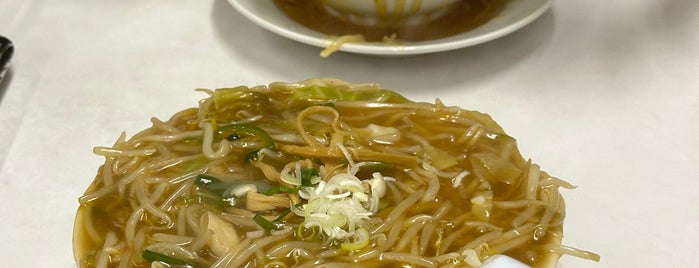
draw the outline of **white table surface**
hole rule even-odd
[[[92,154],[93,146],[110,146],[123,129],[130,135],[150,126],[150,116],[166,119],[177,111],[193,106],[204,96],[193,88],[267,84],[273,81],[295,81],[313,77],[335,77],[354,82],[378,82],[415,100],[432,101],[438,96],[447,104],[488,112],[512,135],[517,137],[522,152],[552,174],[566,179],[579,187],[564,192],[568,207],[564,243],[602,254],[600,264],[566,256],[561,261],[564,268],[593,267],[699,267],[699,77],[699,0],[559,1],[537,21],[509,36],[474,47],[443,53],[401,58],[379,58],[340,53],[325,59],[318,57],[319,49],[279,37],[260,28],[243,18],[224,0],[134,0],[106,1],[4,0],[0,2],[0,34],[12,39],[17,47],[13,65],[0,90],[0,258],[3,267],[74,267],[71,246],[72,223],[78,198],[93,178],[103,159]]]

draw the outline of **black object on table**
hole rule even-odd
[[[14,47],[11,41],[8,39],[2,36],[0,36],[0,84],[6,72],[9,67],[10,61],[13,55],[14,51]]]

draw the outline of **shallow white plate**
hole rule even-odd
[[[341,45],[340,51],[374,55],[401,55],[422,54],[457,49],[483,43],[503,36],[513,32],[525,26],[537,18],[549,8],[553,0],[511,0],[500,14],[485,24],[470,31],[449,37],[430,41],[406,43],[399,45],[388,45],[380,43],[353,43]],[[279,35],[307,44],[323,48],[327,47],[330,41],[327,36],[304,27],[290,19],[277,9],[272,0],[228,0],[237,11],[256,24]]]

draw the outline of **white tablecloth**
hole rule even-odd
[[[564,243],[602,254],[600,264],[566,256],[561,261],[564,268],[591,267],[699,267],[699,125],[699,0],[625,1],[560,0],[538,20],[511,35],[474,47],[424,56],[381,58],[339,53],[325,59],[318,57],[319,49],[291,41],[261,29],[238,14],[225,0],[192,0],[170,1],[146,0],[97,1],[5,0],[0,1],[0,34],[12,39],[17,47],[14,62],[0,90],[0,236],[3,245],[0,254],[3,267],[74,267],[71,248],[72,223],[78,198],[93,178],[103,159],[92,154],[92,146],[110,146],[124,129],[130,136],[150,125],[150,116],[166,119],[177,111],[194,106],[203,96],[192,89],[265,84],[274,81],[295,81],[313,77],[335,77],[354,82],[377,82],[414,100],[431,101],[438,97],[445,103],[490,113],[511,135],[517,137],[521,151],[553,175],[564,178],[580,187],[564,192],[568,207]]]

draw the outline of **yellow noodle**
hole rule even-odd
[[[114,162],[114,158],[112,157],[106,157],[105,163],[102,167],[101,172],[102,170],[102,179],[103,185],[110,185],[114,183],[112,166]]]
[[[136,169],[141,163],[144,159],[143,157],[119,157],[114,161],[113,168],[114,172],[118,174],[123,174],[132,173],[134,169]],[[125,160],[127,162],[123,164],[122,164]]]
[[[294,241],[289,242],[285,242],[273,247],[272,247],[265,252],[265,255],[270,258],[279,258],[284,256],[288,256],[290,252],[296,249],[303,249],[309,251],[317,251],[321,246],[314,242]]]
[[[167,121],[151,118],[151,126],[127,140],[123,132],[112,147],[95,147],[95,153],[105,156],[105,161],[89,190],[80,198],[82,229],[79,233],[91,255],[81,253],[80,267],[90,258],[103,264],[114,257],[108,267],[147,267],[152,264],[141,256],[144,249],[171,256],[201,267],[257,266],[268,267],[324,267],[437,266],[464,265],[464,258],[484,258],[494,253],[518,256],[530,251],[532,256],[557,256],[563,253],[594,260],[598,256],[560,245],[565,208],[559,189],[574,186],[545,172],[521,156],[515,142],[487,115],[448,106],[437,99],[434,104],[410,101],[373,83],[353,84],[335,79],[311,79],[294,83],[274,83],[268,86],[202,91],[209,95],[194,108],[177,113]],[[350,229],[343,238],[333,238],[323,230],[316,230],[304,225],[305,211],[330,204],[334,199],[310,202],[338,174],[352,175],[363,181],[353,203],[342,210],[371,200],[373,208],[360,222],[348,224],[369,231],[368,239]],[[523,171],[519,177],[505,183],[472,172],[471,157],[475,154],[490,154]],[[322,182],[312,185],[293,185],[285,176],[295,176],[304,183],[316,172]],[[222,215],[224,229],[210,228],[204,213]],[[258,189],[234,198],[229,194],[235,185],[254,185]],[[227,254],[212,255],[210,246],[233,239]],[[396,1],[397,7],[389,12],[408,12],[421,2]],[[219,128],[232,125],[237,136],[220,137]],[[120,238],[104,251],[107,231]],[[271,222],[273,230],[262,230],[260,217]],[[333,198],[349,197],[339,189],[328,195]],[[485,166],[486,172],[498,173],[497,166]],[[328,215],[328,222],[345,220]],[[388,135],[396,139],[377,139]],[[270,138],[274,145],[267,147]]]
[[[151,117],[151,121],[153,125],[153,128],[172,133],[180,133],[181,131],[179,130],[170,123],[172,122],[164,122],[155,117]]]
[[[108,252],[108,248],[113,246],[118,240],[116,234],[112,232],[107,232],[104,244],[97,257],[97,261],[95,266],[100,268],[105,267],[107,267],[110,261],[109,259],[110,259]]]
[[[592,252],[583,250],[568,246],[562,245],[547,244],[539,247],[541,248],[539,249],[554,251],[561,254],[565,254],[579,257],[584,259],[588,259],[598,261],[601,259],[600,255]]]
[[[124,251],[122,254],[119,264],[118,268],[126,268],[131,267],[131,258],[132,252],[130,251]]]
[[[136,195],[140,204],[144,208],[149,212],[159,218],[165,221],[165,225],[169,225],[172,221],[168,215],[161,209],[157,207],[145,193],[145,184],[142,180],[138,180],[138,185],[134,188],[136,188]],[[162,193],[167,184],[160,184],[155,187],[157,187],[156,191]],[[157,196],[155,193],[153,196]]]
[[[404,212],[406,210],[413,204],[420,199],[423,191],[419,190],[412,194],[402,202],[397,205],[385,219],[382,223],[371,231],[372,234],[374,234],[382,232],[394,224],[398,219]]]
[[[403,251],[408,245],[412,240],[416,238],[418,232],[423,228],[425,224],[424,222],[420,222],[420,223],[410,225],[406,231],[401,235],[401,239],[399,240],[397,245],[395,246],[395,250],[399,251]]]
[[[151,236],[154,241],[162,243],[174,244],[181,245],[185,245],[191,243],[193,240],[193,238],[188,236],[178,235],[174,235],[166,233],[155,233]]]
[[[350,43],[362,43],[366,41],[362,35],[344,35],[339,37],[331,37],[332,39],[331,43],[325,48],[320,52],[320,56],[324,58],[329,56],[333,53],[339,51],[342,45]]]
[[[534,217],[534,214],[538,212],[538,208],[534,206],[529,206],[516,217],[512,220],[512,226],[517,227],[521,226],[521,225],[530,220]]]
[[[183,132],[179,133],[155,134],[139,137],[137,141],[140,142],[174,142],[184,140],[188,138],[193,138],[202,136],[204,130],[195,130],[193,131]]]
[[[499,208],[506,209],[514,209],[531,206],[544,206],[548,205],[548,202],[541,200],[537,200],[519,199],[521,200],[505,201],[495,201],[493,202],[494,206]]]
[[[416,256],[408,253],[394,252],[386,252],[382,254],[382,260],[397,261],[420,266],[425,267],[436,267],[437,263],[431,260],[424,257]]]
[[[98,155],[115,157],[120,156],[146,156],[154,154],[158,150],[154,148],[139,149],[129,150],[122,150],[105,147],[95,147],[92,152]]]
[[[128,246],[132,248],[135,248],[134,242],[136,234],[136,229],[138,222],[143,214],[145,210],[144,209],[139,207],[140,208],[135,209],[128,219],[124,228],[125,238],[126,241]]]
[[[502,231],[498,230],[496,230],[486,233],[471,241],[460,249],[459,251],[462,252],[466,249],[473,249],[477,247],[478,245],[488,243],[493,240],[496,239],[502,235]]]
[[[423,255],[427,249],[429,243],[436,227],[436,224],[433,222],[428,222],[422,230],[422,232],[419,239],[418,250],[418,254]]]
[[[286,237],[286,235],[278,235],[272,236],[264,237],[250,243],[250,245],[240,252],[234,255],[229,263],[229,265],[237,266],[244,263],[255,251]]]
[[[80,204],[86,204],[92,202],[101,198],[117,190],[117,184],[110,184],[112,185],[105,186],[95,191],[86,194],[78,198]]]

